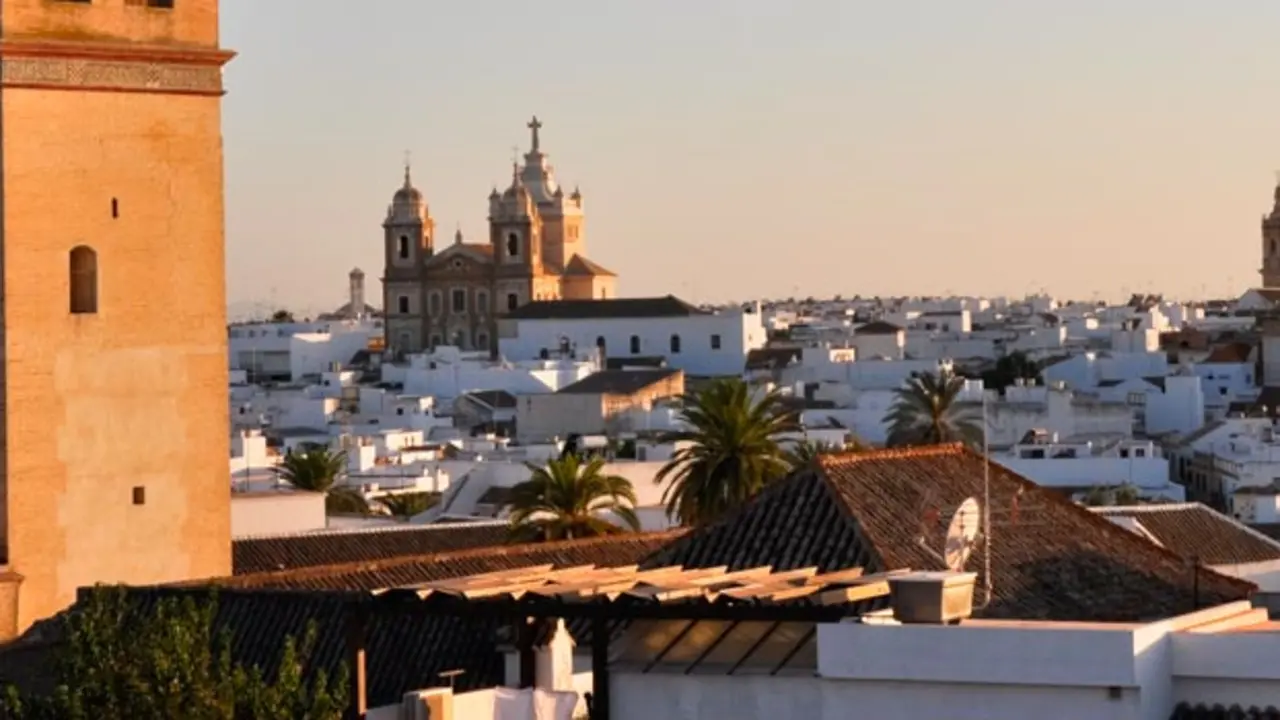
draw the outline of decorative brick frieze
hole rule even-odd
[[[219,65],[178,63],[141,60],[118,60],[37,56],[0,56],[0,82],[7,87],[29,87],[193,94],[208,94],[219,95],[223,93],[222,69]]]

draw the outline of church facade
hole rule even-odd
[[[497,351],[497,319],[531,301],[562,299],[606,299],[615,297],[617,275],[586,258],[585,217],[582,194],[576,189],[566,194],[541,148],[541,124],[535,116],[529,124],[531,145],[522,165],[514,162],[510,186],[500,192],[494,187],[488,198],[488,238],[480,243],[465,242],[459,230],[450,244],[437,243],[436,225],[423,194],[414,186],[407,166],[402,187],[396,191],[383,224],[385,249],[383,283],[387,347],[399,353],[423,352],[439,345],[453,345],[462,349]]]

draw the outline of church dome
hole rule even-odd
[[[396,192],[393,199],[394,203],[400,205],[418,205],[423,204],[424,200],[423,194],[413,185],[411,178],[410,168],[406,163],[403,184]]]

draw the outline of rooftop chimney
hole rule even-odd
[[[941,571],[937,572],[914,572],[891,578],[889,581],[894,618],[904,624],[955,624],[972,616],[973,598],[977,573]]]

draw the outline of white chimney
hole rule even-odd
[[[573,663],[574,642],[562,619],[557,619],[555,627],[547,644],[536,649],[536,686],[541,689],[555,691],[570,691],[574,690],[573,679],[574,670]]]

